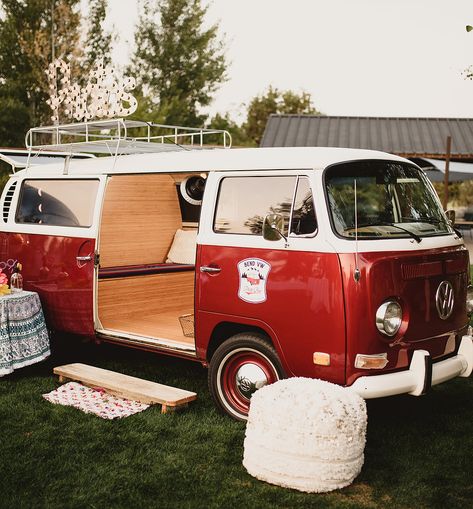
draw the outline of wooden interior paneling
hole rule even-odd
[[[178,316],[194,313],[194,272],[179,272],[175,273],[160,274],[112,279],[99,280],[98,287],[99,315],[103,328],[118,331],[144,336],[167,339],[189,343],[193,343],[194,339],[183,336]]]
[[[182,224],[180,209],[174,179],[169,175],[153,174],[151,175],[117,175],[110,177],[107,186],[103,209],[100,236],[100,263],[102,267],[158,263],[165,262],[167,254],[170,248],[175,232]]]

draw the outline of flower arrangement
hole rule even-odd
[[[6,295],[11,293],[11,291],[8,285],[8,279],[4,272],[0,269],[0,296]]]
[[[21,274],[22,267],[22,263],[16,263],[13,273],[10,279],[10,288],[12,292],[21,292],[23,289],[23,278]]]

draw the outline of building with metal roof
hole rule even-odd
[[[270,115],[261,143],[261,147],[337,147],[370,149],[383,151],[409,158],[421,158],[446,159],[446,140],[449,135],[452,140],[450,156],[452,160],[473,160],[473,118],[420,118],[398,117],[362,117],[299,115]]]

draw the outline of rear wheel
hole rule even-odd
[[[258,389],[285,377],[284,371],[274,348],[265,338],[253,333],[240,333],[230,338],[217,348],[211,360],[208,374],[209,388],[212,396],[220,410],[238,420],[247,420],[251,395]]]

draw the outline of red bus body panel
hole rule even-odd
[[[359,376],[380,374],[380,370],[355,370],[354,363],[357,354],[373,354],[387,352],[389,364],[381,372],[387,372],[408,368],[414,349],[428,350],[434,361],[454,353],[458,347],[462,333],[467,325],[466,302],[466,289],[468,285],[468,253],[464,246],[434,250],[411,252],[400,252],[364,253],[359,255],[359,266],[361,270],[361,278],[359,282],[354,282],[355,254],[340,254],[343,282],[346,300],[345,310],[347,329],[347,385],[351,385]],[[377,330],[375,322],[376,311],[381,304],[392,296],[401,303],[403,311],[403,322],[398,333],[392,338],[383,335]],[[441,320],[436,309],[435,298],[436,290],[443,279],[452,282],[455,294],[455,302],[453,314],[446,320]]]
[[[319,378],[340,384],[351,385],[358,377],[395,371],[408,368],[414,349],[424,349],[430,353],[434,361],[455,353],[466,326],[466,290],[468,283],[468,251],[463,247],[458,247],[416,252],[377,252],[360,254],[358,264],[361,270],[360,282],[354,281],[355,255],[288,251],[216,246],[199,246],[197,260],[198,266],[213,266],[222,269],[219,274],[197,273],[196,298],[196,345],[198,357],[205,360],[209,340],[216,327],[226,322],[244,324],[264,330],[272,340],[288,375]],[[237,263],[245,258],[261,258],[272,265],[267,284],[267,300],[259,304],[248,303],[238,298],[239,278]],[[403,323],[398,334],[392,338],[383,335],[376,329],[375,318],[377,308],[389,298],[398,298],[403,310]],[[457,300],[452,316],[445,320],[439,318],[435,304],[435,293],[438,286],[445,278],[452,283]],[[354,367],[356,354],[375,354],[388,353],[388,366],[382,370],[361,370]],[[327,367],[314,365],[312,355],[317,351],[330,353],[331,364]]]
[[[196,347],[199,358],[205,358],[208,342],[213,330],[219,323],[226,322],[253,325],[266,331],[272,339],[287,374],[320,378],[339,384],[345,384],[345,336],[344,307],[339,260],[337,254],[205,245],[198,247],[197,266],[214,266],[222,268],[219,274],[197,273],[196,298]],[[239,281],[238,262],[248,258],[260,258],[271,265],[266,287],[267,300],[257,304],[246,302],[238,297]],[[331,363],[329,367],[316,366],[313,362],[313,355],[315,351],[331,352]]]
[[[94,325],[93,298],[94,276],[94,263],[95,239],[16,233],[1,233],[0,242],[2,254],[1,260],[5,262],[19,261],[23,266],[24,289],[38,292],[40,297],[47,322],[49,327],[55,330],[89,336],[95,336]],[[76,256],[91,256],[91,261],[85,262],[76,261]],[[10,277],[12,263],[7,263],[6,274]]]

